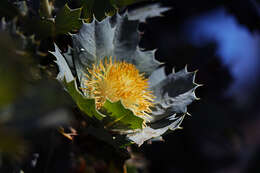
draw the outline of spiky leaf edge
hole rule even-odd
[[[93,99],[88,98],[81,93],[78,89],[76,81],[73,76],[69,66],[63,55],[61,54],[59,49],[57,45],[55,44],[54,43],[55,48],[55,52],[49,52],[52,54],[57,58],[56,62],[58,66],[60,71],[57,77],[58,80],[61,81],[67,91],[71,96],[76,103],[80,110],[86,114],[90,117],[94,117],[100,120],[107,116],[96,109],[95,100]],[[143,125],[143,121],[144,121],[142,118],[138,117],[130,110],[124,107],[121,101],[116,102],[112,103],[111,101],[107,100],[106,101],[103,107],[103,111],[107,113],[109,113],[111,119],[112,117],[112,121],[107,124],[108,126],[122,124],[128,129],[141,129]]]

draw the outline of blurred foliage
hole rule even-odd
[[[94,15],[96,19],[100,20],[104,19],[107,15],[113,16],[119,9],[135,3],[145,1],[149,1],[147,0],[80,0],[80,3],[83,9],[82,14],[82,18],[87,20],[88,21],[92,20],[92,18]]]
[[[55,19],[56,33],[57,34],[62,34],[67,33],[74,30],[78,30],[81,26],[82,24],[82,20],[79,19],[81,14],[81,9],[77,9],[71,10],[66,4],[57,14]]]
[[[3,17],[13,18],[19,14],[19,10],[11,3],[7,0],[2,0],[0,3],[0,15],[1,17],[5,16]]]
[[[55,18],[49,17],[51,18],[44,18],[40,19],[36,17],[34,17],[26,16],[22,18],[22,21],[25,31],[30,33],[31,34],[36,34],[37,38],[42,39],[50,37],[54,38],[58,35],[62,34],[66,34],[69,32],[74,31],[80,29],[81,25],[82,25],[82,21],[80,18],[81,12],[81,8],[72,10],[67,6],[69,5],[66,5],[58,11],[56,16]]]
[[[17,49],[16,50],[15,44],[12,40],[10,36],[6,35],[8,34],[3,32],[0,35],[2,41],[0,42],[1,58],[2,61],[0,65],[0,84],[1,82],[0,89],[0,107],[6,106],[7,105],[11,103],[15,98],[19,96],[19,93],[21,93],[23,89],[25,82],[24,80],[25,76],[24,72],[26,68],[26,59],[28,59],[28,57],[23,56],[16,53]]]
[[[23,158],[27,153],[27,149],[24,140],[18,135],[16,134],[18,133],[9,129],[5,129],[1,128],[0,133],[1,142],[0,143],[0,150],[1,148],[0,155],[2,155],[10,159],[19,160]]]
[[[10,18],[18,17],[22,27],[22,31],[29,34],[35,34],[38,39],[45,39],[49,37],[53,38],[61,34],[66,34],[72,31],[77,31],[81,27],[82,21],[80,18],[84,19],[86,21],[91,21],[94,15],[98,20],[102,20],[107,15],[112,15],[116,13],[119,9],[131,4],[138,2],[145,1],[143,0],[122,0],[118,1],[110,0],[111,1],[104,0],[100,0],[96,1],[92,0],[79,0],[79,6],[82,8],[72,9],[66,4],[55,12],[53,11],[56,10],[55,4],[60,5],[65,2],[42,0],[36,0],[35,2],[29,1],[19,1],[15,3],[15,6],[8,1],[4,0],[1,3],[0,16],[4,16]],[[39,14],[39,16],[30,14]]]
[[[53,62],[53,57],[48,54],[53,45],[53,41],[61,43],[61,47],[66,48],[70,40],[66,38],[71,33],[75,33],[80,29],[83,21],[91,21],[93,15],[99,20],[103,19],[106,15],[111,15],[128,5],[138,2],[143,0],[124,0],[116,1],[112,0],[108,1],[102,0],[97,1],[87,0],[79,0],[79,6],[75,7],[72,2],[64,0],[30,0],[26,1],[14,0],[2,0],[0,3],[0,15],[1,19],[0,26],[0,57],[1,61],[0,66],[0,136],[0,156],[1,160],[0,165],[0,172],[41,172],[43,169],[46,172],[54,172],[56,167],[57,161],[62,161],[65,169],[80,173],[87,172],[108,172],[118,173],[123,172],[123,168],[126,160],[130,158],[129,154],[125,148],[129,143],[123,136],[116,134],[104,128],[104,124],[97,122],[96,119],[89,119],[77,110],[70,97],[63,90],[62,86],[55,79],[57,75],[57,69]],[[132,112],[126,112],[123,117],[114,117],[116,122],[112,126],[116,125],[118,119],[128,126],[127,122]],[[121,103],[112,104],[107,101],[106,106],[108,112],[113,116],[114,106],[121,108]],[[130,124],[131,128],[136,128],[142,125],[141,118],[137,124]],[[71,154],[66,160],[63,156]],[[86,106],[81,104],[80,108]],[[107,123],[105,118],[103,123]],[[70,164],[64,164],[68,162],[70,160]],[[61,132],[57,129],[63,129]]]

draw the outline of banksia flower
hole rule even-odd
[[[159,67],[160,63],[154,57],[155,51],[142,51],[138,46],[140,38],[137,28],[139,23],[133,16],[126,14],[122,16],[118,15],[106,18],[100,22],[94,19],[92,23],[84,23],[78,34],[72,34],[73,48],[69,48],[68,52],[62,54],[55,44],[55,52],[50,52],[56,57],[60,72],[57,77],[58,80],[62,81],[66,89],[71,95],[81,110],[91,117],[95,117],[101,121],[108,118],[111,122],[106,126],[111,130],[126,135],[127,139],[141,146],[144,141],[152,139],[160,139],[161,135],[167,131],[178,129],[187,111],[187,106],[193,101],[197,99],[194,92],[198,85],[194,83],[195,76],[195,72],[188,72],[186,68],[178,72],[173,71],[170,75],[166,75],[164,71],[164,67]]]
[[[148,79],[145,78],[143,74],[140,74],[137,68],[132,64],[124,62],[118,62],[114,59],[114,63],[111,56],[108,61],[106,58],[105,61],[104,66],[101,60],[97,66],[93,65],[92,69],[88,69],[89,74],[86,74],[87,78],[84,84],[86,88],[82,89],[86,94],[95,99],[96,108],[99,109],[101,108],[107,99],[113,102],[121,101],[125,108],[130,109],[137,116],[144,118],[151,112],[151,108],[153,105],[153,99],[154,97],[149,89]]]

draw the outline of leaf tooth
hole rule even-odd
[[[62,55],[60,50],[56,44],[54,44],[55,50],[54,52],[50,51],[48,51],[56,57],[56,61],[54,62],[56,62],[58,66],[60,71],[57,77],[62,83],[64,79],[68,82],[70,82],[74,80],[74,76],[73,76],[71,71],[63,55]]]

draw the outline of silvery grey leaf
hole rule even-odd
[[[165,71],[165,67],[162,67],[157,69],[149,76],[148,81],[149,79],[149,84],[150,88],[151,88],[156,85],[168,77],[166,76]]]
[[[141,22],[145,22],[147,18],[157,17],[158,16],[162,16],[162,13],[171,9],[172,8],[166,7],[160,7],[162,6],[158,3],[154,4],[152,4],[142,7],[132,10],[128,12],[129,20],[139,20]]]
[[[124,59],[133,59],[132,57],[134,53],[137,49],[137,47],[139,43],[139,34],[137,30],[138,28],[138,21],[132,21],[128,20],[128,18],[127,14],[122,15],[124,16],[117,15],[117,18],[115,28],[115,33],[113,41],[114,49],[115,47],[114,54],[121,55],[121,56],[117,58]],[[126,52],[125,56],[127,56],[128,57],[124,57],[123,53]],[[130,55],[131,57],[128,56]]]
[[[138,44],[140,40],[140,36],[137,30],[139,21],[129,20],[127,13],[122,16],[118,14],[116,16],[107,18],[100,22],[94,19],[92,23],[84,23],[78,34],[72,34],[73,44],[73,52],[71,57],[69,50],[66,55],[64,55],[68,63],[66,68],[69,68],[68,65],[76,70],[77,77],[80,82],[81,87],[85,87],[83,83],[89,68],[91,68],[93,64],[98,64],[100,60],[111,56],[118,61],[123,61],[134,64],[141,73],[145,73],[146,78],[148,76],[149,86],[155,96],[155,105],[151,110],[149,122],[146,123],[146,127],[142,129],[126,131],[127,130],[119,130],[119,133],[127,135],[128,139],[136,143],[140,146],[145,141],[153,139],[161,139],[161,135],[167,132],[165,131],[178,129],[184,118],[185,114],[187,114],[187,106],[192,102],[197,99],[194,92],[198,86],[194,81],[196,72],[188,72],[186,68],[176,73],[173,71],[170,75],[166,76],[164,67],[157,69],[160,63],[155,60],[155,51],[143,51],[139,48]],[[57,58],[58,55],[60,59],[65,61],[57,63],[60,64],[66,62],[64,58],[56,47],[53,53]],[[62,73],[58,76],[59,78],[66,77],[64,69],[60,69]],[[178,115],[182,113],[182,117]]]
[[[91,67],[92,64],[101,60],[105,57],[110,56],[112,55],[113,45],[112,43],[114,38],[115,28],[112,28],[110,22],[110,17],[106,18],[100,22],[94,19],[92,23],[84,23],[78,34],[72,34],[74,52],[75,50],[74,57],[75,59],[79,59],[85,67]]]
[[[113,54],[111,52],[113,48],[112,41],[115,29],[112,28],[109,21],[111,17],[107,17],[107,18],[103,20],[100,22],[95,19],[94,19],[92,23],[84,23],[78,34],[74,34],[72,35],[73,43],[73,49],[74,47],[73,55],[75,66],[76,71],[80,84],[81,87],[85,87],[83,83],[85,78],[85,74],[87,74],[87,68],[91,68],[92,64],[96,64],[100,60],[101,60],[106,57],[110,56]]]
[[[186,68],[176,73],[172,73],[166,77],[162,78],[157,81],[153,79],[152,81],[150,78],[151,88],[151,89],[156,98],[155,99],[155,107],[152,108],[153,112],[152,110],[150,121],[155,122],[165,117],[168,117],[176,113],[186,113],[187,111],[187,106],[195,100],[198,99],[195,94],[195,90],[199,85],[194,82],[196,72],[188,72]],[[158,71],[162,74],[157,73],[159,74],[157,75],[163,76],[163,75],[162,71]]]
[[[132,63],[136,65],[137,69],[139,69],[141,73],[145,73],[143,74],[147,77],[149,77],[149,76],[161,63],[154,58],[155,56],[155,51],[157,50],[147,51],[142,51],[138,49],[135,53],[135,57],[137,57],[138,58],[134,58]],[[153,71],[151,71],[152,69]]]
[[[55,44],[54,43],[55,47],[55,52],[49,52],[52,54],[56,57],[57,60],[55,61],[57,64],[59,68],[59,72],[57,76],[57,79],[62,82],[63,82],[65,78],[66,80],[66,82],[70,82],[74,80],[74,76],[73,76],[71,71],[63,55],[61,54],[59,49],[57,45]]]
[[[170,124],[161,128],[153,128],[150,126],[148,126],[137,132],[131,133],[127,135],[128,139],[129,139],[134,142],[139,146],[140,146],[146,141],[154,138],[157,139],[161,137],[166,131],[171,130],[175,130],[180,128],[180,124],[181,124],[184,118],[184,116],[179,117],[174,119],[169,118],[169,120],[167,121],[171,122]]]
[[[67,52],[63,53],[64,56],[70,68],[74,68],[74,66],[72,54],[72,49],[69,45]]]
[[[76,69],[75,70],[75,65],[73,57],[73,47],[72,49],[69,45],[67,50],[68,51],[62,54],[64,57],[73,75],[73,76],[77,76]]]
[[[154,59],[154,51],[141,51],[138,45],[140,38],[138,31],[138,21],[129,21],[127,14],[121,16],[118,14],[112,18],[108,17],[100,22],[94,19],[92,23],[84,23],[78,34],[72,34],[73,44],[73,55],[75,66],[77,70],[77,74],[80,80],[84,77],[82,73],[85,73],[87,68],[89,68],[94,64],[105,58],[111,56],[117,60],[131,63],[135,65],[141,73],[145,73],[147,77],[157,68],[160,63]]]

